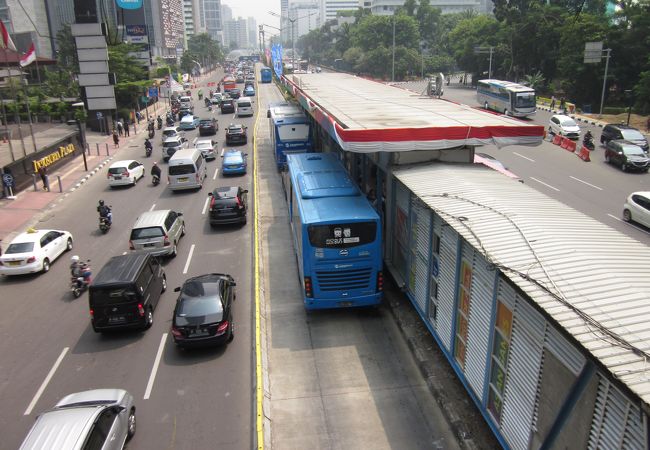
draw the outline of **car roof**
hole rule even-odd
[[[630,194],[630,196],[633,195],[640,195],[645,197],[649,199],[650,199],[650,191],[638,191]]]
[[[22,449],[52,449],[57,448],[74,450],[82,448],[87,436],[97,417],[107,406],[91,406],[66,409],[55,409],[39,415],[34,425],[20,447]]]
[[[233,123],[229,124],[227,128],[230,129],[243,128],[243,124],[231,124]]]
[[[138,162],[134,160],[120,160],[120,161],[113,162],[109,168],[124,167],[129,165],[133,162]]]
[[[643,148],[634,142],[624,139],[615,139],[617,140],[613,140],[609,141],[609,142],[617,144],[621,146],[627,146],[625,147],[632,146],[637,147],[641,150],[643,150]]]
[[[557,114],[552,116],[554,118],[556,118],[562,121],[562,120],[566,120],[568,119],[571,120],[575,120],[569,116],[561,114]]]
[[[48,232],[53,231],[64,232],[60,230],[46,229],[31,229],[19,234],[12,240],[10,244],[15,243],[35,242],[37,241]]]
[[[638,129],[632,126],[622,123],[618,124],[611,124],[605,125],[608,127],[617,128],[622,130],[625,129],[631,129],[639,131],[638,130]]]
[[[181,122],[183,121],[187,121],[192,120],[193,122],[193,120],[198,117],[191,114],[189,114],[182,117]]]
[[[236,197],[238,189],[238,187],[234,186],[221,186],[223,187],[218,187],[214,189],[213,194],[215,197],[220,198],[232,198]]]
[[[148,211],[144,212],[138,216],[134,225],[133,228],[145,228],[151,226],[158,226],[164,224],[164,221],[168,214],[171,210],[165,209],[167,210],[156,210]]]
[[[178,135],[174,135],[176,136],[170,136],[164,139],[166,140],[163,141],[164,143],[169,142],[176,141],[181,142],[181,137]]]
[[[180,131],[177,126],[173,126],[171,127],[167,127],[163,128],[163,132],[168,131]]]

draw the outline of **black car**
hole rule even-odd
[[[240,124],[230,124],[226,129],[226,145],[236,144],[247,144],[247,127]]]
[[[234,337],[234,330],[232,306],[235,296],[235,289],[236,283],[231,275],[217,273],[211,273],[187,279],[181,287],[176,287],[175,291],[180,293],[175,306],[172,325],[172,332],[175,343],[181,348],[221,345],[231,341]]]
[[[229,92],[229,96],[233,99],[237,99],[240,98],[241,94],[241,90],[237,88],[233,89],[232,88]]]
[[[641,132],[635,128],[625,124],[608,124],[603,128],[600,139],[600,142],[604,144],[612,140],[626,140],[642,148],[645,153],[649,153],[649,145],[647,140]]]
[[[199,123],[199,136],[210,135],[215,135],[219,129],[217,120],[214,118],[207,119],[201,119]]]
[[[209,221],[211,225],[238,223],[246,224],[247,220],[247,190],[237,186],[233,187],[219,187],[207,195],[211,198],[209,210]]]
[[[220,106],[221,113],[234,113],[235,111],[234,101],[231,99],[223,99]]]
[[[609,163],[615,164],[620,166],[621,170],[626,171],[630,170],[647,172],[650,168],[650,159],[641,147],[629,141],[623,140],[609,140],[605,146],[605,161]]]

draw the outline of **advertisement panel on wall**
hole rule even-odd
[[[125,25],[126,30],[127,42],[132,43],[148,43],[148,39],[147,30],[145,25],[134,24],[130,25]]]
[[[143,4],[143,0],[116,0],[116,4],[119,8],[126,9],[130,10],[139,9],[141,8]]]
[[[281,79],[283,69],[282,66],[282,56],[283,50],[282,45],[278,44],[273,46],[272,45],[271,53],[271,57],[272,61],[273,69],[277,77]]]

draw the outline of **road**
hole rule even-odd
[[[133,187],[109,189],[104,176],[93,177],[41,220],[38,227],[70,230],[75,238],[75,249],[55,262],[48,274],[0,280],[5,313],[0,317],[2,336],[0,344],[0,399],[5,406],[0,413],[0,433],[3,437],[2,448],[17,448],[38,413],[52,406],[66,394],[91,388],[116,387],[127,389],[136,399],[138,431],[128,448],[249,449],[254,446],[253,380],[252,287],[252,225],[212,229],[206,221],[207,193],[216,186],[236,184],[245,185],[252,193],[251,175],[226,179],[219,174],[220,158],[208,163],[208,177],[202,191],[171,193],[164,182],[153,188],[148,173],[154,158],[160,162],[165,180],[166,166],[162,161],[160,133],[156,131],[153,158],[145,158],[142,143],[120,150],[115,160],[135,159],[145,163],[148,175]],[[152,209],[175,209],[184,212],[187,234],[180,242],[178,257],[164,262],[169,287],[155,311],[153,327],[145,332],[118,333],[106,336],[95,334],[90,327],[87,294],[75,300],[68,291],[69,273],[68,266],[71,253],[90,259],[96,273],[110,257],[128,251],[129,231],[139,213]],[[169,333],[175,298],[174,288],[186,278],[207,272],[227,272],[238,282],[234,314],[236,337],[227,348],[192,351],[178,351]],[[99,234],[95,208],[99,198],[113,206],[114,225],[107,235]],[[221,126],[216,139],[223,144],[225,125],[233,121],[232,115],[215,114]],[[210,115],[194,89],[196,115]],[[254,118],[236,119],[252,129]],[[199,131],[188,131],[190,143]],[[34,397],[47,378],[42,395]],[[214,81],[223,74],[213,74]],[[201,87],[206,96],[209,88]]]
[[[600,143],[601,127],[579,122],[583,134],[590,129],[597,145],[596,150],[591,153],[591,162],[584,162],[574,154],[564,150],[550,142],[544,142],[538,147],[510,146],[500,149],[495,146],[477,147],[476,152],[487,153],[501,161],[507,168],[521,177],[528,185],[645,244],[650,244],[650,230],[642,226],[624,222],[622,218],[623,205],[628,195],[634,191],[650,191],[650,173],[625,173],[618,168],[604,162],[604,148]],[[443,98],[472,106],[477,106],[475,89],[454,84],[445,87]],[[529,119],[523,120],[548,127],[552,113],[538,109],[536,114]],[[404,83],[399,85],[416,92],[423,92],[425,84],[420,81]]]

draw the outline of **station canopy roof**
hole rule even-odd
[[[445,100],[419,95],[387,84],[343,73],[311,73],[307,74],[291,74],[283,78],[286,84],[303,106],[345,151],[367,153],[380,151],[393,152],[419,150],[437,150],[494,144],[500,147],[511,145],[522,145],[535,146],[542,143],[545,127]]]

